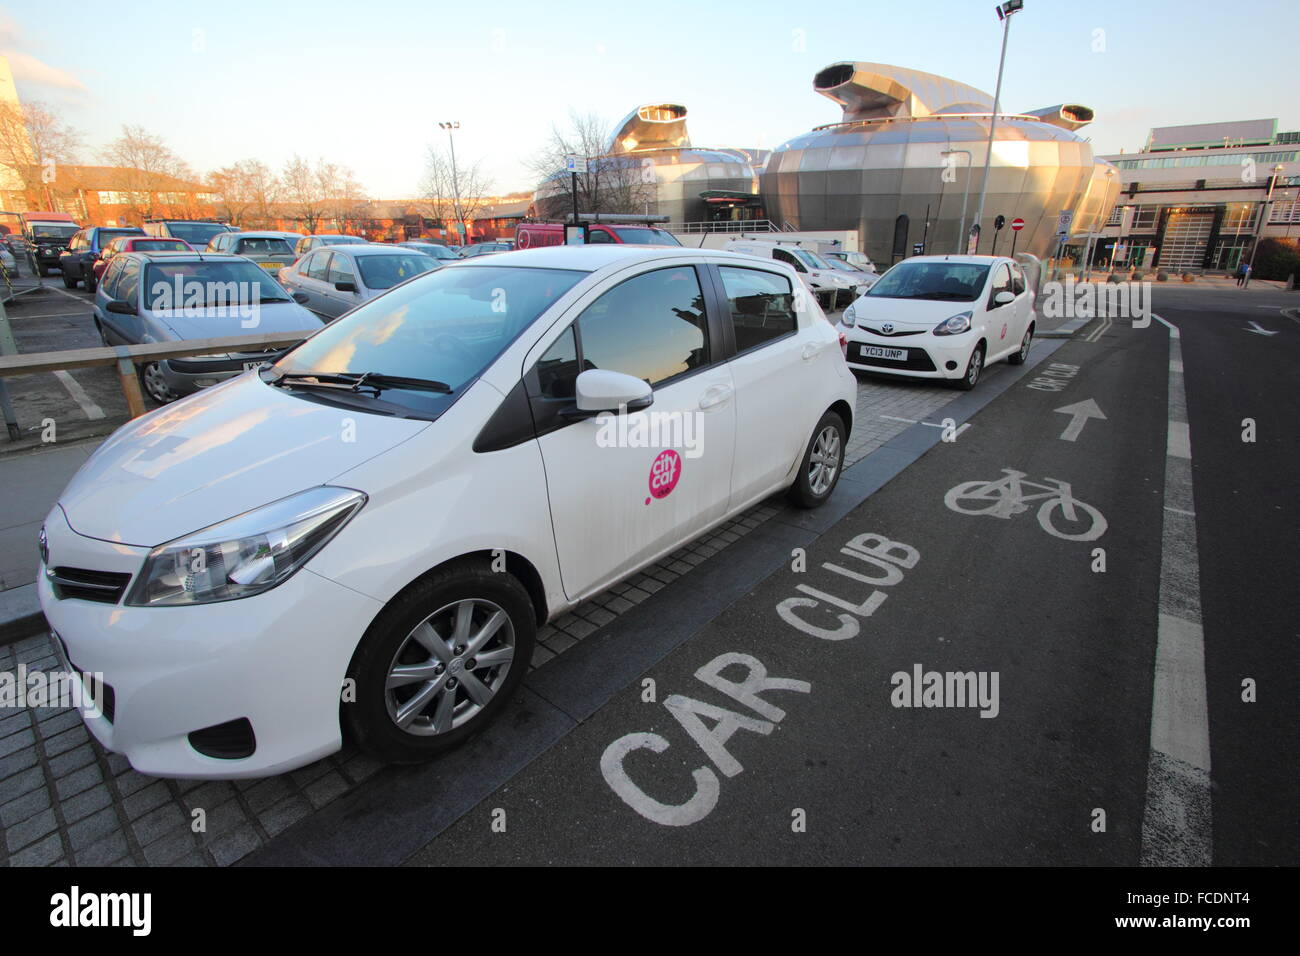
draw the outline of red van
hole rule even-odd
[[[607,223],[588,223],[588,244],[610,243],[667,246],[681,246],[678,240],[670,233],[653,225],[611,222]],[[548,246],[563,245],[565,224],[557,222],[538,222],[534,223],[521,223],[517,228],[515,248],[520,250]]]

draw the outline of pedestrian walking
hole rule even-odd
[[[1251,265],[1247,262],[1243,261],[1239,265],[1236,272],[1237,282],[1237,287],[1244,287],[1251,270]]]

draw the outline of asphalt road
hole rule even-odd
[[[1269,307],[1226,291],[1193,295],[1181,291],[1156,295],[1156,312],[1180,328],[1187,385],[1200,562],[1213,787],[1214,863],[1242,865],[1295,865],[1300,844],[1300,777],[1294,763],[1300,744],[1300,596],[1295,580],[1300,536],[1300,458],[1297,454],[1296,429],[1300,421],[1300,398],[1296,390],[1300,345],[1300,323],[1281,315],[1272,299]],[[1256,683],[1257,701],[1245,703],[1243,680]],[[1243,441],[1244,419],[1255,420],[1255,442]],[[1276,297],[1297,308],[1300,296]],[[1277,334],[1265,335],[1250,331],[1252,324]]]
[[[1115,324],[1095,342],[1073,340],[979,415],[955,442],[940,444],[832,528],[809,549],[805,571],[788,567],[774,573],[418,853],[412,864],[601,863],[1136,864],[1139,860],[1151,719],[1167,419],[1168,336],[1158,324],[1142,331]],[[1043,496],[1006,517],[962,513],[945,504],[954,487],[1000,478],[1006,469],[1067,483],[1079,510],[1067,520],[1058,487],[1024,489]],[[975,675],[981,706],[905,706],[901,695],[932,672]],[[1107,417],[1088,421],[1073,442],[1061,438],[1072,417],[1054,410],[1092,398]],[[891,552],[898,564],[851,553],[864,533],[908,545]],[[734,686],[765,675],[788,682],[750,695]],[[953,502],[970,510],[997,506],[996,492]],[[1093,570],[1098,546],[1105,551],[1105,572]],[[1252,786],[1242,802],[1260,799]]]

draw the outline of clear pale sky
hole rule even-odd
[[[676,0],[549,3],[367,0],[157,2],[55,0],[0,7],[0,51],[10,58],[22,98],[46,102],[84,135],[87,161],[127,123],[154,131],[201,174],[243,158],[259,158],[276,168],[295,153],[349,165],[376,199],[414,195],[427,145],[441,137],[437,121],[458,119],[457,158],[481,158],[500,192],[532,188],[523,162],[572,107],[616,120],[644,102],[675,102],[687,105],[694,144],[770,147],[839,115],[838,107],[811,91],[812,76],[839,59],[875,61],[935,72],[993,92],[1001,33],[992,0],[923,0],[803,3],[771,0]],[[1257,0],[1243,7],[1214,1],[1028,0],[1012,27],[1002,108],[1013,111],[1075,101],[1095,108],[1098,120],[1083,131],[1101,154],[1141,148],[1150,126],[1278,117],[1280,130],[1300,129],[1295,73],[1295,0]]]

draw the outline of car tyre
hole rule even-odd
[[[420,763],[458,746],[490,724],[510,702],[531,663],[537,625],[533,604],[525,587],[509,572],[495,571],[485,559],[459,563],[434,572],[403,591],[378,615],[360,642],[347,672],[356,694],[341,704],[342,723],[350,736],[364,751],[388,763]],[[484,663],[480,658],[491,656],[493,663]]]
[[[77,280],[73,279],[66,271],[63,271],[62,276],[62,282],[66,289],[75,289],[77,285]]]
[[[168,385],[158,362],[151,362],[142,366],[139,373],[141,384],[146,394],[159,405],[165,405],[176,400],[180,397]]]
[[[85,289],[87,293],[94,294],[97,289],[97,280],[92,272],[85,277],[84,282]]]
[[[817,508],[828,499],[836,486],[843,470],[847,435],[845,422],[835,411],[827,411],[821,418],[814,429],[801,462],[796,480],[790,489],[789,498],[795,506],[806,509]]]
[[[973,389],[981,378],[984,366],[985,350],[983,343],[979,343],[973,350],[961,378],[950,382],[955,389],[966,391]]]
[[[1019,351],[1009,356],[1007,360],[1009,365],[1023,365],[1026,360],[1032,344],[1032,340],[1034,332],[1034,325],[1032,322],[1027,329]]]

